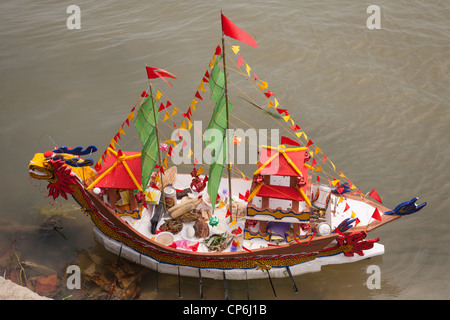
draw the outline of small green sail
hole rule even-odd
[[[207,130],[205,134],[206,147],[213,156],[213,161],[210,166],[207,190],[213,205],[217,196],[219,187],[223,172],[223,170],[226,166],[227,144],[225,140],[226,136],[227,121],[226,108],[226,101],[224,89],[225,79],[224,74],[217,65],[220,60],[220,58],[216,60],[215,64],[210,73],[209,85],[211,93],[211,98],[215,106],[208,128],[209,129],[216,129],[221,133],[221,137],[220,141],[216,141],[215,137],[212,137],[211,130]],[[229,115],[230,115],[233,107],[232,103],[228,103]],[[214,204],[212,208],[214,212]]]
[[[156,131],[156,126],[158,122],[158,117],[159,113],[157,108],[155,108],[156,104],[152,99],[146,98],[139,109],[134,124],[138,132],[142,144],[141,161],[141,181],[144,191],[147,186],[157,161],[158,153],[158,141]]]

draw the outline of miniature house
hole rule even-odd
[[[251,231],[247,228],[245,235],[247,239],[258,237],[268,238],[272,230],[287,230],[293,225],[294,234],[300,234],[300,224],[309,223],[310,211],[310,202],[309,198],[310,190],[310,180],[308,174],[309,165],[305,164],[305,159],[309,159],[307,152],[307,148],[302,147],[288,148],[283,146],[275,147],[262,146],[257,170],[255,171],[252,185],[248,199],[246,219],[252,221],[257,221],[259,226],[258,232]],[[285,234],[277,234],[280,236],[286,239]]]

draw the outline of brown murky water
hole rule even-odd
[[[353,264],[323,268],[322,272],[296,277],[300,292],[294,295],[289,279],[273,279],[280,299],[448,299],[449,233],[450,129],[449,85],[450,45],[450,7],[447,1],[377,1],[322,1],[318,2],[280,1],[86,1],[77,2],[81,10],[81,30],[69,30],[66,26],[68,4],[52,1],[3,1],[0,5],[0,78],[0,110],[1,182],[0,217],[25,225],[38,224],[49,208],[61,207],[71,218],[63,218],[65,239],[58,235],[42,238],[3,231],[0,235],[0,256],[10,249],[12,239],[23,257],[54,269],[63,277],[66,264],[77,263],[77,252],[83,249],[113,260],[94,240],[91,221],[79,211],[68,208],[74,202],[53,202],[45,196],[45,186],[29,179],[27,165],[34,153],[50,149],[56,145],[81,146],[96,145],[103,150],[146,85],[144,63],[166,69],[179,76],[167,93],[184,110],[188,107],[213,51],[220,41],[220,8],[232,20],[256,39],[259,48],[241,47],[247,62],[268,81],[278,100],[288,107],[295,120],[347,176],[366,192],[376,187],[386,206],[392,207],[415,196],[429,205],[416,216],[407,217],[374,232],[386,247],[385,256]],[[178,299],[178,278],[160,274],[156,291],[156,275],[151,271],[143,278],[141,299]],[[247,284],[250,299],[274,299],[269,281],[260,280],[248,282],[228,282],[231,299],[247,299]],[[368,30],[366,8],[373,3],[381,8],[381,29]],[[183,299],[200,299],[197,279],[183,278],[181,284]],[[366,285],[368,265],[381,267],[381,289],[369,290]],[[205,280],[205,299],[223,299],[223,287],[220,281]],[[266,118],[255,113],[253,119],[263,124]]]

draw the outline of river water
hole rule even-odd
[[[391,207],[417,196],[429,204],[419,214],[403,218],[376,231],[370,237],[380,237],[386,251],[383,256],[352,264],[322,268],[322,272],[295,277],[300,293],[294,293],[289,279],[274,279],[278,299],[449,299],[449,209],[450,170],[450,90],[450,4],[446,1],[317,1],[136,1],[13,1],[5,0],[0,3],[0,102],[1,191],[0,202],[1,218],[27,225],[39,223],[43,213],[58,206],[67,209],[74,201],[64,202],[61,198],[55,203],[46,197],[46,185],[30,180],[27,167],[32,155],[62,145],[75,147],[93,144],[103,151],[146,85],[145,63],[165,69],[179,76],[166,91],[181,110],[187,109],[215,48],[220,42],[220,11],[255,38],[259,47],[251,48],[230,39],[231,45],[240,45],[242,56],[259,76],[268,82],[271,90],[305,132],[364,193],[376,188],[386,206]],[[101,255],[105,251],[95,242],[90,219],[75,209],[65,220],[63,231],[67,240],[60,237],[15,239],[23,257],[53,268],[63,277],[66,264],[76,263],[76,253],[85,250]],[[144,279],[141,299],[178,299],[178,282],[175,276],[160,276],[156,293],[153,272]],[[231,299],[253,299],[275,299],[268,280],[228,283]],[[198,281],[184,277],[181,282],[183,299],[199,299]],[[69,30],[66,23],[70,15],[65,9],[75,3],[81,10],[81,29]],[[382,287],[370,290],[366,285],[369,265],[380,266]],[[224,299],[222,282],[210,280],[205,290],[205,299]],[[371,4],[380,7],[380,29],[368,29],[366,22],[371,14],[366,11]],[[3,230],[0,255],[9,250],[14,235]],[[267,118],[262,114],[253,114],[252,119],[263,127]]]

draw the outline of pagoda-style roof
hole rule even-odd
[[[141,153],[136,152],[120,151],[122,150],[116,151],[108,147],[108,153],[102,166],[98,173],[96,180],[87,188],[89,189],[96,187],[108,188],[127,189],[137,189],[141,190]]]
[[[276,148],[268,146],[261,146],[260,156],[258,166],[258,168],[255,173],[259,173],[263,175],[292,176],[300,176],[299,171],[305,176],[307,176],[308,169],[304,165],[306,147],[286,148],[282,145]]]

